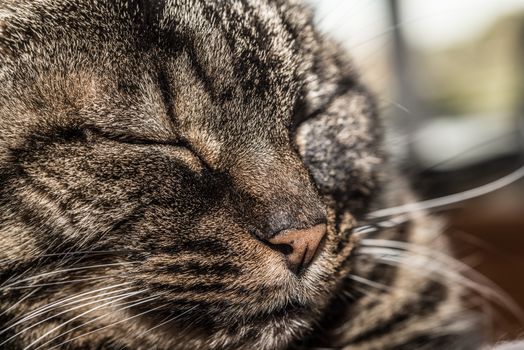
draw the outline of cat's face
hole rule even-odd
[[[180,314],[176,328],[216,344],[260,344],[269,335],[274,346],[288,342],[294,334],[304,332],[328,302],[347,266],[352,244],[347,233],[352,217],[338,217],[332,203],[338,192],[372,187],[369,179],[333,174],[341,164],[330,165],[325,157],[353,147],[374,155],[373,142],[351,145],[351,135],[345,145],[336,147],[336,132],[353,123],[356,129],[372,123],[365,114],[334,125],[323,134],[312,118],[322,106],[315,106],[330,90],[326,76],[333,73],[315,71],[315,59],[322,54],[308,15],[299,7],[270,2],[250,11],[248,2],[165,4],[164,10],[140,2],[72,5],[58,0],[45,5],[27,4],[29,20],[3,22],[5,64],[1,71],[0,113],[2,190],[1,194],[3,219],[10,226],[0,231],[7,248],[0,258],[25,263],[44,253],[59,253],[58,259],[47,258],[36,273],[51,270],[66,260],[80,265],[112,264],[79,276],[105,278],[81,284],[84,291],[122,282],[160,297],[145,305],[137,306],[132,312],[155,307],[155,315],[147,314],[147,323],[169,314]],[[298,272],[290,270],[283,252],[263,242],[284,230],[309,228],[327,222],[327,231],[311,264]],[[90,250],[110,252],[94,258],[87,253],[79,263],[60,254]],[[50,21],[33,21],[45,11]],[[14,43],[14,33],[26,35]],[[53,292],[63,296],[69,287]],[[369,107],[369,100],[364,96],[361,104]],[[359,166],[346,163],[347,169]]]

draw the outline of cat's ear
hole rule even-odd
[[[295,140],[299,153],[322,194],[331,195],[357,197],[368,196],[378,184],[378,174],[383,162],[381,149],[382,129],[379,124],[374,98],[360,82],[351,59],[341,45],[331,40],[323,40],[316,43],[314,50],[319,58],[312,67],[303,89],[302,108],[297,108],[302,114],[298,113],[297,118],[303,118],[294,133]]]
[[[365,93],[354,90],[349,90],[345,93],[332,99],[324,112],[300,124],[296,130],[295,139],[300,155],[311,173],[321,192],[326,194],[356,192],[369,193],[375,185],[377,172],[382,163],[379,147],[380,136],[375,122],[376,118],[374,107],[369,96]]]

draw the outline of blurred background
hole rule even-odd
[[[431,1],[409,0],[307,0],[316,10],[316,23],[340,41],[351,53],[364,81],[376,94],[389,133],[386,144],[394,159],[410,177],[423,198],[434,198],[478,187],[507,175],[524,165],[524,0],[447,0]],[[520,180],[495,192],[440,210],[441,215],[447,216],[448,230],[457,256],[496,283],[524,308],[524,181]],[[498,309],[494,329],[494,337],[510,339],[524,336],[524,326]]]

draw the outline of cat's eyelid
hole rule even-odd
[[[141,135],[129,133],[107,131],[97,128],[90,127],[85,130],[86,135],[98,136],[99,137],[117,142],[140,145],[161,145],[181,147],[187,147],[187,142],[177,137],[167,138],[157,138]]]
[[[187,139],[178,136],[171,139],[157,139],[145,137],[138,135],[119,133],[112,133],[109,131],[100,130],[99,128],[88,128],[84,131],[89,138],[89,134],[113,141],[127,144],[138,145],[163,146],[169,146],[183,148],[191,152],[195,157],[199,159],[200,163],[208,169],[212,170],[213,168],[197,150],[193,146]]]

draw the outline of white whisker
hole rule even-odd
[[[68,284],[79,282],[92,281],[104,279],[107,279],[107,276],[97,276],[95,277],[91,277],[79,279],[77,279],[62,281],[53,282],[23,286],[11,287],[6,290],[17,290],[33,288],[49,286],[57,285]]]
[[[167,303],[154,308],[129,317],[125,319],[115,322],[114,323],[94,330],[65,341],[50,348],[47,350],[51,350],[59,347],[75,340],[89,335],[107,328],[112,327],[120,323],[126,322],[130,320],[144,315],[153,311],[155,311],[168,305]],[[132,307],[137,305],[133,305],[128,307]],[[146,301],[144,301],[140,303],[144,303]],[[38,349],[37,347],[35,350]],[[147,300],[150,301],[152,300]]]
[[[183,312],[172,317],[165,321],[164,321],[157,325],[151,328],[150,328],[137,336],[137,337],[141,337],[150,332],[164,325],[177,319],[197,308],[198,305],[196,305],[188,309]]]
[[[0,346],[8,342],[18,336],[39,325],[59,316],[75,310],[81,308],[104,301],[118,298],[131,296],[137,294],[141,294],[136,292],[128,292],[130,293],[119,294],[118,295],[95,300],[88,303],[81,304],[53,315],[46,318],[38,322],[23,329],[1,343],[0,342]],[[116,293],[120,293],[126,290],[127,289],[121,290],[107,293],[104,294],[107,295]],[[92,298],[85,298],[87,299],[77,301],[77,303],[84,301]],[[3,332],[8,329],[13,327],[17,324],[15,324],[4,330]],[[105,296],[103,294],[97,296]],[[19,322],[16,323],[19,324]]]
[[[19,278],[24,275],[29,271],[31,270],[31,267],[30,267],[26,269],[25,270],[18,274],[14,274],[8,278],[0,284],[0,291],[1,291],[3,286],[7,284],[13,280],[17,278]]]
[[[144,292],[148,290],[139,290],[141,291],[130,292],[123,295],[115,296],[109,302],[101,304],[93,308],[81,313],[57,326],[46,332],[24,348],[23,350],[27,350],[50,334],[59,329],[63,327],[77,319],[85,315],[93,312],[99,309],[112,304],[116,302],[131,296],[139,294]],[[72,310],[67,310],[70,311]]]
[[[354,234],[360,237],[366,235],[379,231],[381,229],[393,228],[409,221],[407,217],[403,215],[391,217],[390,218],[376,222],[371,223],[367,223],[353,228],[353,234]]]
[[[0,335],[9,329],[23,322],[25,322],[46,312],[61,305],[65,306],[73,304],[80,301],[88,300],[89,298],[80,299],[80,300],[69,303],[70,301],[75,300],[82,297],[86,295],[93,294],[102,291],[131,284],[131,282],[123,283],[101,288],[91,291],[80,293],[67,298],[62,299],[43,306],[36,309],[27,313],[19,318],[20,319],[7,328],[0,331]],[[90,299],[101,295],[99,294],[98,295],[90,297]],[[101,294],[106,295],[108,294]]]
[[[135,253],[138,251],[128,250],[84,250],[82,251],[75,251],[59,253],[47,253],[34,256],[34,260],[46,258],[51,257],[75,256],[79,256],[90,257],[100,255],[109,255],[124,254]],[[10,264],[18,262],[23,262],[23,259],[11,259],[7,258],[0,261],[0,265],[6,264]]]
[[[37,288],[31,291],[18,301],[14,304],[12,305],[1,313],[0,312],[0,316],[1,316],[7,313],[19,305],[24,301],[27,299],[36,292],[40,291],[41,289],[42,288]],[[1,331],[0,333],[1,335]]]
[[[423,246],[405,242],[395,241],[380,239],[362,239],[361,243],[363,247],[392,249],[394,250],[382,251],[395,256],[398,256],[404,254],[411,254],[415,256],[421,256],[440,262],[448,267],[449,272],[457,272],[466,271],[474,275],[477,280],[482,281],[483,284],[492,288],[499,289],[500,293],[504,293],[498,286],[484,276],[474,270],[469,266],[449,256]]]
[[[378,240],[379,244],[374,246],[369,242],[367,248],[358,249],[360,253],[372,256],[377,260],[390,265],[410,268],[416,272],[432,278],[441,277],[464,285],[471,290],[480,294],[502,306],[510,312],[520,321],[524,323],[524,314],[518,304],[504,291],[484,276],[463,263],[447,256],[436,252],[430,254],[424,249],[420,249],[423,251],[414,251],[398,250],[395,243],[408,244],[403,242],[385,242],[392,243],[393,247],[389,247],[379,243],[384,240]],[[471,278],[459,273],[465,271],[472,275]],[[365,241],[374,241],[372,240],[362,240]]]
[[[87,255],[85,256],[101,255],[122,254],[127,253],[131,253],[134,251],[128,250],[83,250],[79,251],[72,251],[60,253],[52,253],[42,254],[36,257],[38,258],[51,257],[66,256]]]
[[[107,267],[118,266],[123,266],[132,264],[136,264],[139,262],[123,262],[119,263],[115,263],[96,265],[91,265],[89,266],[72,268],[53,271],[33,276],[14,282],[9,285],[0,288],[0,291],[3,291],[15,285],[25,282],[51,275],[66,272],[77,271],[89,269],[103,268]]]
[[[87,325],[97,321],[114,313],[114,311],[112,311],[96,317],[78,326],[72,328],[54,337],[38,346],[33,350],[36,350],[63,336],[72,332]],[[129,301],[122,303],[113,305],[114,307],[118,307],[117,311],[121,311],[147,302],[152,301],[159,298],[159,295],[157,295],[152,297],[146,298],[139,301],[133,300],[135,301]]]
[[[454,204],[485,195],[503,188],[523,178],[524,178],[524,166],[523,166],[513,172],[499,179],[482,186],[473,189],[458,193],[429,200],[406,204],[394,207],[387,208],[374,211],[368,214],[368,217],[372,219],[385,218],[390,216],[425,210],[448,206]]]
[[[381,290],[386,291],[390,291],[393,289],[392,288],[386,285],[358,276],[353,274],[349,274],[348,277],[353,280],[357,282],[365,285],[371,287]]]

